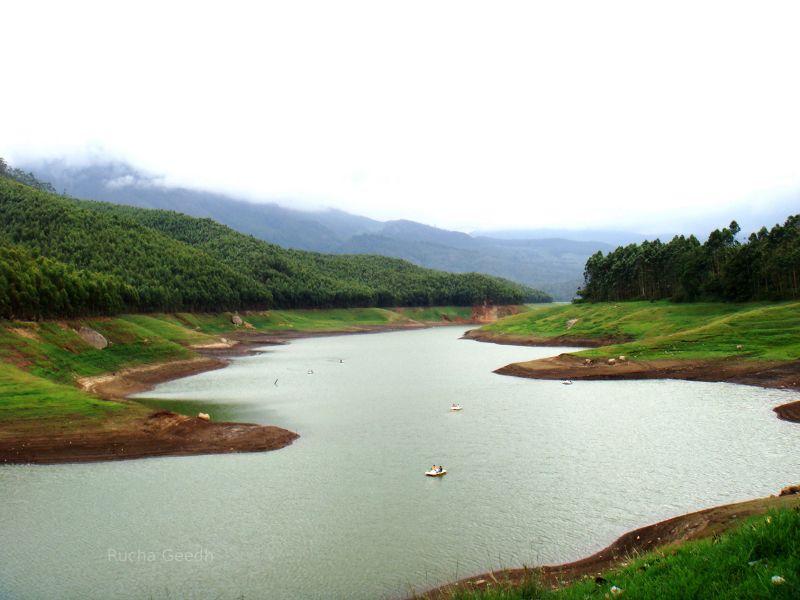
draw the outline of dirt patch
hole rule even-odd
[[[76,382],[82,389],[108,399],[119,399],[135,393],[147,391],[159,383],[227,366],[227,362],[209,357],[199,357],[192,359],[128,368],[109,374],[91,377],[80,378]]]
[[[775,388],[800,389],[800,361],[786,363],[747,361],[735,358],[719,360],[692,360],[620,361],[612,365],[595,360],[587,364],[584,358],[562,353],[558,356],[508,365],[496,370],[498,374],[540,379],[599,380],[668,379],[680,379],[693,381],[726,382]]]
[[[295,433],[278,427],[226,422],[210,422],[177,414],[169,411],[157,411],[144,418],[128,423],[122,428],[77,432],[52,433],[46,436],[26,436],[0,439],[0,463],[25,463],[48,464],[75,462],[89,462],[152,457],[263,451],[282,448],[290,444],[299,436]]]
[[[495,306],[491,305],[480,305],[472,307],[471,321],[462,321],[480,324],[493,323],[499,319],[517,314],[522,311],[521,307],[514,305]]]
[[[37,341],[41,341],[41,339],[38,335],[33,329],[19,327],[17,328],[9,328],[8,330],[14,334],[31,340]]]
[[[237,345],[239,343],[233,339],[228,341],[222,341],[199,344],[193,344],[189,346],[190,349],[197,350],[224,350],[229,349]]]
[[[520,582],[531,576],[532,572],[540,576],[546,584],[558,586],[587,577],[594,577],[612,569],[620,567],[635,556],[667,546],[672,546],[695,540],[717,536],[737,525],[743,520],[754,515],[763,514],[772,509],[800,507],[800,495],[773,496],[755,500],[711,508],[673,518],[640,528],[623,535],[609,546],[590,556],[574,562],[540,567],[534,570],[526,568],[504,570],[481,574],[435,589],[414,598],[424,598],[430,600],[446,600],[458,589],[482,589],[498,582],[509,583]]]
[[[713,360],[663,360],[649,361],[617,360],[615,365],[596,359],[587,363],[585,358],[562,354],[558,356],[508,365],[494,371],[499,374],[538,379],[601,380],[652,379],[680,379],[696,381],[727,382],[764,387],[800,390],[800,361],[785,362],[744,360],[736,357]],[[580,338],[568,336],[537,338],[526,336],[500,335],[475,329],[465,333],[463,339],[510,345],[559,347],[564,346],[599,347],[627,342],[632,340],[620,338]]]

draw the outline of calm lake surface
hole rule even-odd
[[[557,354],[565,349],[503,346],[459,340],[464,327],[298,340],[234,362],[230,367],[162,385],[150,394],[152,404],[189,412],[208,411],[214,419],[276,424],[299,432],[302,437],[286,449],[266,453],[166,458],[77,465],[0,467],[0,598],[142,599],[390,598],[492,568],[575,560],[606,545],[623,532],[657,520],[709,506],[770,494],[798,479],[800,426],[778,420],[770,409],[797,394],[735,385],[673,381],[577,382],[573,385],[497,376],[490,371],[511,362]],[[450,473],[442,479],[422,476],[432,463],[444,464]],[[460,402],[465,410],[451,414],[450,403]]]

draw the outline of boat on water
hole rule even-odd
[[[443,470],[430,470],[426,472],[425,473],[426,476],[434,477],[438,477],[443,476],[447,474],[447,470],[445,469],[441,469]]]
[[[458,411],[463,410],[463,407],[459,404],[452,404],[450,408],[451,411]]]
[[[561,382],[563,383],[561,384],[566,385],[572,385],[573,382],[570,380],[566,380]]]

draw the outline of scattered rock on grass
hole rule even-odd
[[[86,326],[79,328],[78,335],[88,344],[97,349],[105,349],[109,344],[108,340],[100,333]]]

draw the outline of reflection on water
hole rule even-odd
[[[301,433],[301,438],[286,449],[268,453],[170,458],[82,465],[3,467],[0,475],[0,598],[389,598],[489,568],[570,560],[602,547],[624,531],[669,516],[712,505],[771,493],[796,479],[799,463],[796,449],[800,427],[775,419],[770,408],[792,398],[790,393],[735,385],[670,381],[628,382],[576,382],[571,385],[498,376],[490,371],[507,363],[557,353],[560,349],[501,346],[459,340],[461,327],[301,340],[235,361],[230,367],[159,386],[147,402],[189,414],[208,411],[214,419],[276,424]],[[445,465],[450,473],[442,479],[422,475],[434,463]],[[462,413],[448,411],[453,401],[464,405]]]

